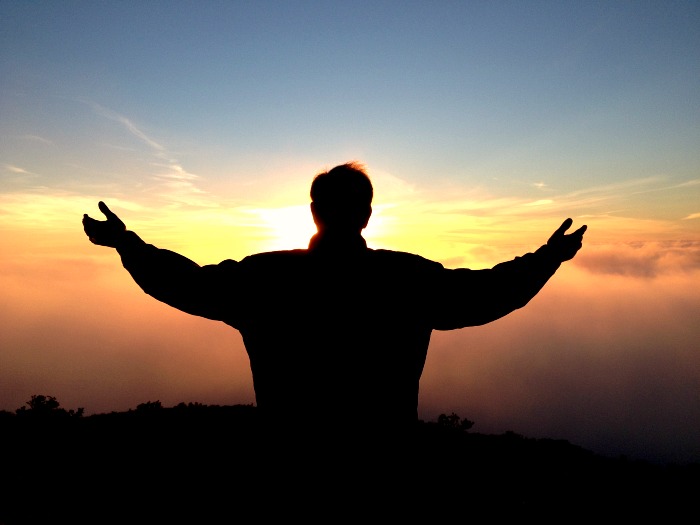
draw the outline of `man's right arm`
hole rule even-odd
[[[581,227],[571,234],[564,233],[573,225],[571,219],[567,219],[550,237],[546,243],[535,251],[499,264],[490,269],[474,270],[463,268],[441,271],[438,276],[432,311],[434,315],[433,327],[439,330],[449,330],[471,326],[483,325],[498,319],[524,306],[539,293],[542,288],[556,272],[562,263],[573,258],[581,247],[586,226]]]
[[[99,207],[106,217],[107,221],[99,221],[91,218],[86,214],[83,218],[83,225],[85,233],[94,244],[115,248],[120,255],[123,265],[135,281],[145,292],[158,300],[187,313],[212,319],[231,322],[230,298],[226,291],[227,286],[238,265],[237,261],[225,261],[217,265],[200,266],[193,261],[172,251],[158,248],[145,242],[135,233],[126,229],[124,223],[101,201]]]

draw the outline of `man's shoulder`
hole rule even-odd
[[[254,265],[263,264],[276,264],[287,261],[300,259],[306,256],[309,250],[304,249],[294,249],[292,250],[284,250],[264,252],[248,255],[240,261],[243,265],[250,264]]]
[[[250,258],[259,259],[265,258],[286,257],[292,257],[302,255],[308,253],[308,249],[303,249],[299,249],[281,250],[273,251],[261,252],[249,255],[244,258],[247,259],[252,259]]]
[[[373,249],[367,248],[364,254],[372,265],[387,266],[397,268],[436,269],[443,268],[442,264],[413,253],[384,249]],[[285,250],[265,252],[250,255],[241,260],[241,265],[257,268],[262,268],[272,266],[304,264],[312,259],[306,259],[312,252],[306,249],[296,249],[292,250]]]
[[[384,261],[390,264],[415,266],[435,269],[442,268],[441,264],[414,253],[384,249],[372,249],[368,251],[372,257],[380,261]]]

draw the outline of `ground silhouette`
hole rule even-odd
[[[304,433],[302,442],[295,436],[296,429],[260,427],[258,409],[252,405],[224,406],[185,402],[166,409],[157,401],[148,401],[131,410],[84,416],[82,409],[65,411],[51,396],[40,396],[45,403],[0,414],[3,455],[0,525],[59,522],[74,523],[221,523],[249,519],[296,519],[326,523],[368,518],[369,513],[379,519],[467,520],[479,516],[491,519],[559,519],[559,523],[604,516],[621,518],[663,516],[667,519],[696,511],[695,502],[700,484],[700,465],[660,465],[623,458],[605,458],[567,441],[528,438],[510,431],[496,436],[474,433],[472,422],[455,414],[444,414],[434,422],[418,421],[410,441],[387,442],[383,433],[360,443],[338,435]]]

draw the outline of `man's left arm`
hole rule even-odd
[[[444,270],[438,286],[447,292],[437,294],[443,298],[438,301],[436,310],[438,314],[434,321],[434,329],[447,330],[486,324],[500,318],[524,306],[536,295],[559,268],[562,263],[572,259],[582,246],[583,235],[588,226],[582,226],[570,234],[566,234],[574,221],[566,219],[558,229],[553,233],[545,244],[535,251],[506,262],[500,263],[490,269],[478,270],[460,269]],[[449,300],[444,298],[449,293]]]

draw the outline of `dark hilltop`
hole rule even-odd
[[[0,414],[3,455],[0,494],[0,525],[41,523],[233,523],[239,520],[292,519],[329,523],[358,519],[467,520],[473,518],[531,518],[562,523],[585,518],[631,518],[656,516],[673,522],[674,517],[698,515],[696,499],[700,489],[700,465],[661,465],[628,459],[602,457],[565,440],[533,439],[511,432],[493,436],[472,432],[473,422],[453,414],[442,414],[435,422],[420,421],[410,439],[395,439],[373,434],[371,428],[344,433],[334,426],[332,431],[279,428],[260,430],[254,405],[221,406],[185,402],[167,409],[158,402],[145,402],[132,411],[84,416],[83,409],[65,411],[52,396],[32,396],[26,407]]]

